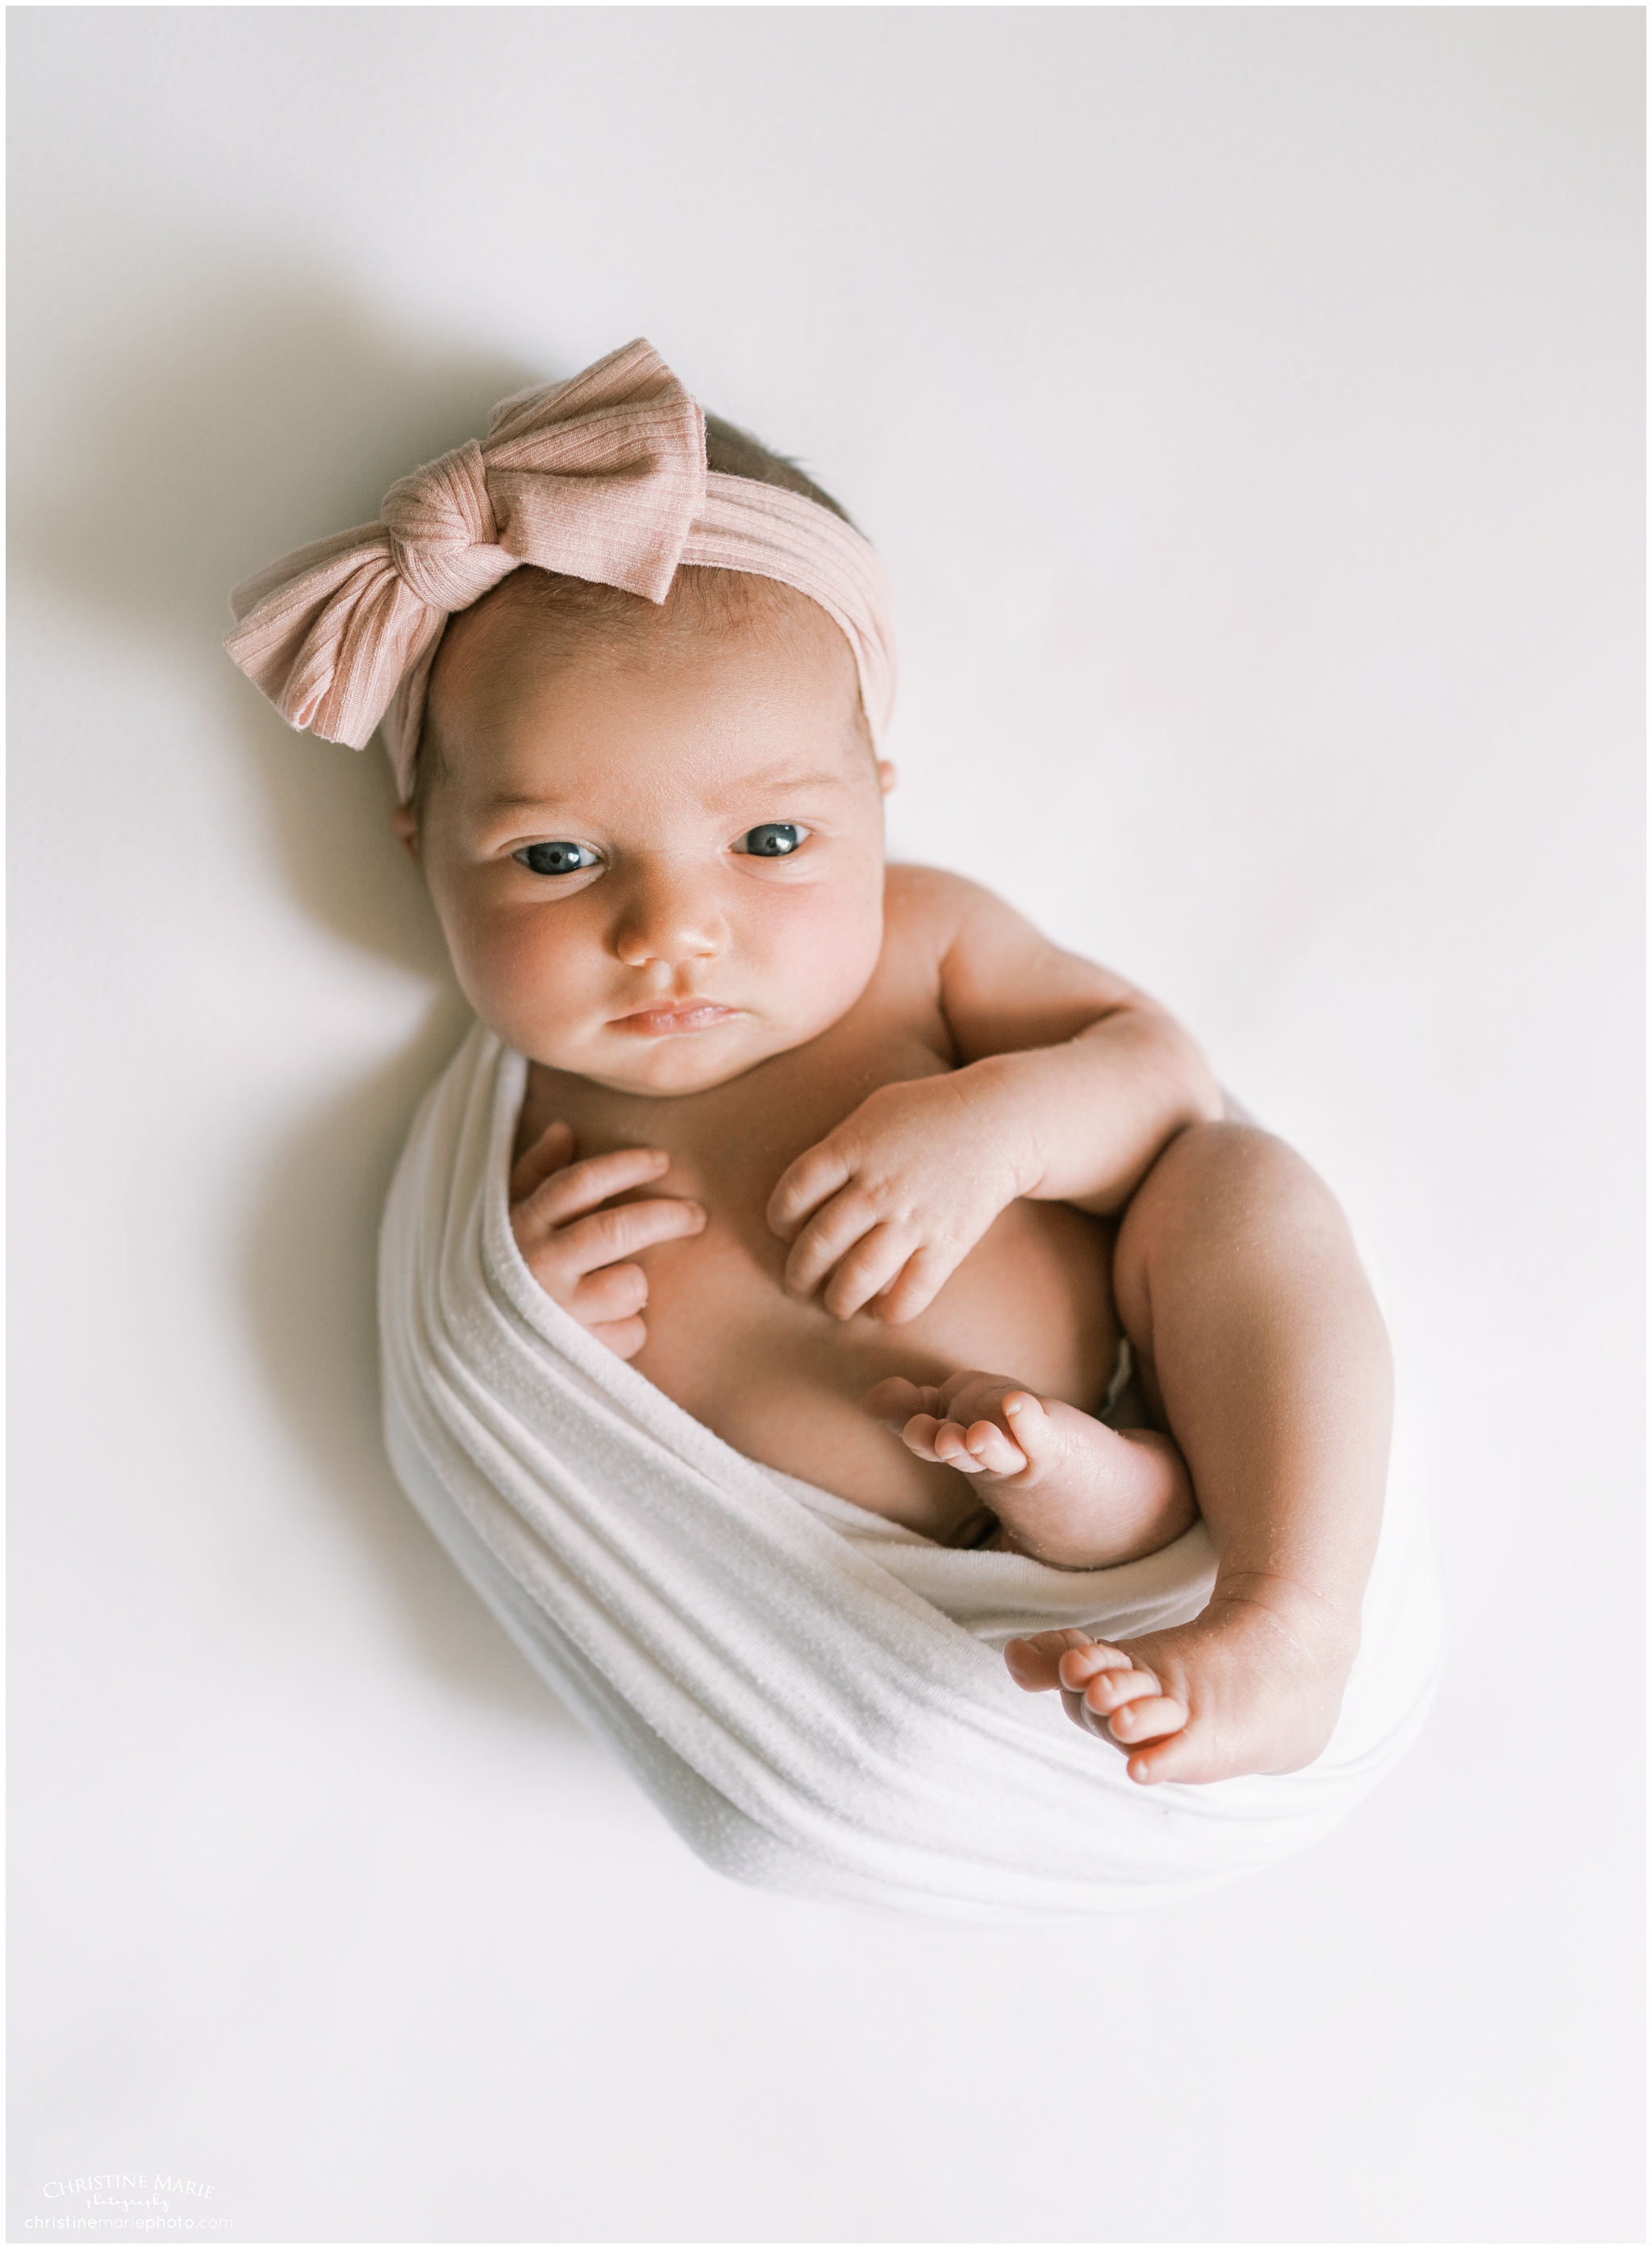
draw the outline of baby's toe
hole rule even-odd
[[[1058,1628],[1028,1637],[1013,1638],[1003,1648],[1006,1663],[1017,1684],[1030,1692],[1049,1691],[1063,1685],[1060,1666],[1067,1654],[1090,1647],[1089,1636],[1078,1628]]]
[[[1040,1399],[1026,1390],[1011,1390],[1002,1400],[1001,1409],[1012,1433],[1012,1441],[1035,1471],[1053,1465],[1065,1448],[1063,1435]]]
[[[1144,1669],[1112,1668],[1098,1672],[1083,1688],[1083,1700],[1088,1709],[1107,1716],[1124,1709],[1127,1705],[1162,1696],[1160,1681],[1152,1673]]]
[[[933,1441],[935,1457],[964,1474],[976,1475],[983,1473],[983,1463],[971,1449],[967,1432],[960,1424],[947,1420],[938,1426]]]
[[[1089,1640],[1087,1636],[1080,1636],[1060,1658],[1062,1684],[1072,1692],[1082,1693],[1098,1675],[1109,1670],[1129,1675],[1135,1668],[1129,1655],[1112,1644]]]
[[[982,1469],[995,1475],[1008,1475],[1018,1473],[1027,1466],[1027,1456],[1002,1431],[995,1422],[980,1420],[970,1426],[966,1434],[967,1448]]]
[[[869,1392],[862,1400],[862,1411],[871,1418],[898,1429],[919,1412],[932,1410],[937,1401],[933,1393],[926,1393],[904,1378],[888,1377]]]
[[[1220,1777],[1206,1769],[1188,1730],[1184,1727],[1139,1745],[1119,1744],[1128,1749],[1125,1769],[1131,1779],[1142,1785],[1179,1780],[1199,1782]]]
[[[901,1429],[902,1441],[917,1457],[932,1462],[938,1462],[943,1457],[935,1448],[942,1426],[932,1413],[918,1413],[906,1420]]]
[[[1143,1743],[1181,1732],[1187,1724],[1188,1714],[1185,1707],[1173,1697],[1150,1695],[1114,1709],[1106,1721],[1115,1739],[1129,1744]]]

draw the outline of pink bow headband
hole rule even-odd
[[[301,547],[236,588],[230,600],[238,624],[224,643],[234,661],[293,726],[360,749],[382,726],[403,802],[410,799],[428,677],[449,615],[471,606],[522,563],[619,588],[663,603],[678,565],[718,567],[773,578],[797,588],[827,610],[849,639],[874,741],[881,739],[893,703],[895,661],[890,587],[874,549],[847,524],[808,498],[743,478],[707,471],[703,412],[650,346],[639,339],[567,382],[524,391],[495,407],[484,443],[471,442],[391,485],[378,521]]]

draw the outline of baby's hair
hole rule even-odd
[[[809,478],[795,460],[775,453],[747,432],[714,416],[706,415],[708,469],[712,472],[737,476],[785,489],[814,501],[854,527],[845,508]]]
[[[467,616],[499,603],[528,606],[552,620],[563,633],[620,654],[635,643],[657,612],[653,604],[623,589],[523,564],[475,604]],[[811,479],[793,459],[773,451],[748,432],[708,413],[706,418],[707,465],[710,471],[778,487],[810,499],[854,527],[845,508]],[[736,571],[700,567],[679,571],[672,596],[688,598],[684,619],[697,629],[734,622],[762,606],[779,609],[793,597],[789,588]],[[444,768],[438,729],[430,722],[428,705],[415,767],[413,810],[421,823],[431,785]],[[871,743],[864,712],[858,724]]]

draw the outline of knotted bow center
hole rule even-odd
[[[518,560],[498,543],[498,526],[487,487],[485,461],[479,444],[471,441],[395,483],[386,494],[379,512],[389,533],[390,561],[410,592],[430,607],[452,613],[469,607],[511,572]]]

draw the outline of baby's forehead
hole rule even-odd
[[[607,794],[646,774],[655,785],[709,798],[772,773],[856,783],[870,753],[853,653],[833,620],[795,589],[744,574],[697,571],[661,605],[576,581],[515,589],[513,579],[451,622],[431,676],[417,768],[425,794],[435,772],[461,782],[461,794],[473,803],[499,791]]]
[[[664,602],[657,604],[619,589],[523,567],[448,624],[430,677],[430,703],[439,726],[450,730],[520,696],[552,673],[637,674],[642,684],[672,671],[697,670],[708,677],[730,670],[789,687],[815,702],[859,712],[859,688],[852,650],[834,620],[808,596],[788,585],[747,573],[699,568],[679,568]]]
[[[816,602],[791,586],[747,572],[696,567],[679,567],[664,602],[657,603],[623,589],[524,567],[517,569],[480,601],[450,621],[446,638],[460,643],[484,639],[495,652],[560,650],[637,658],[722,640],[765,640],[787,647],[837,647],[852,664],[852,653],[835,622]]]

